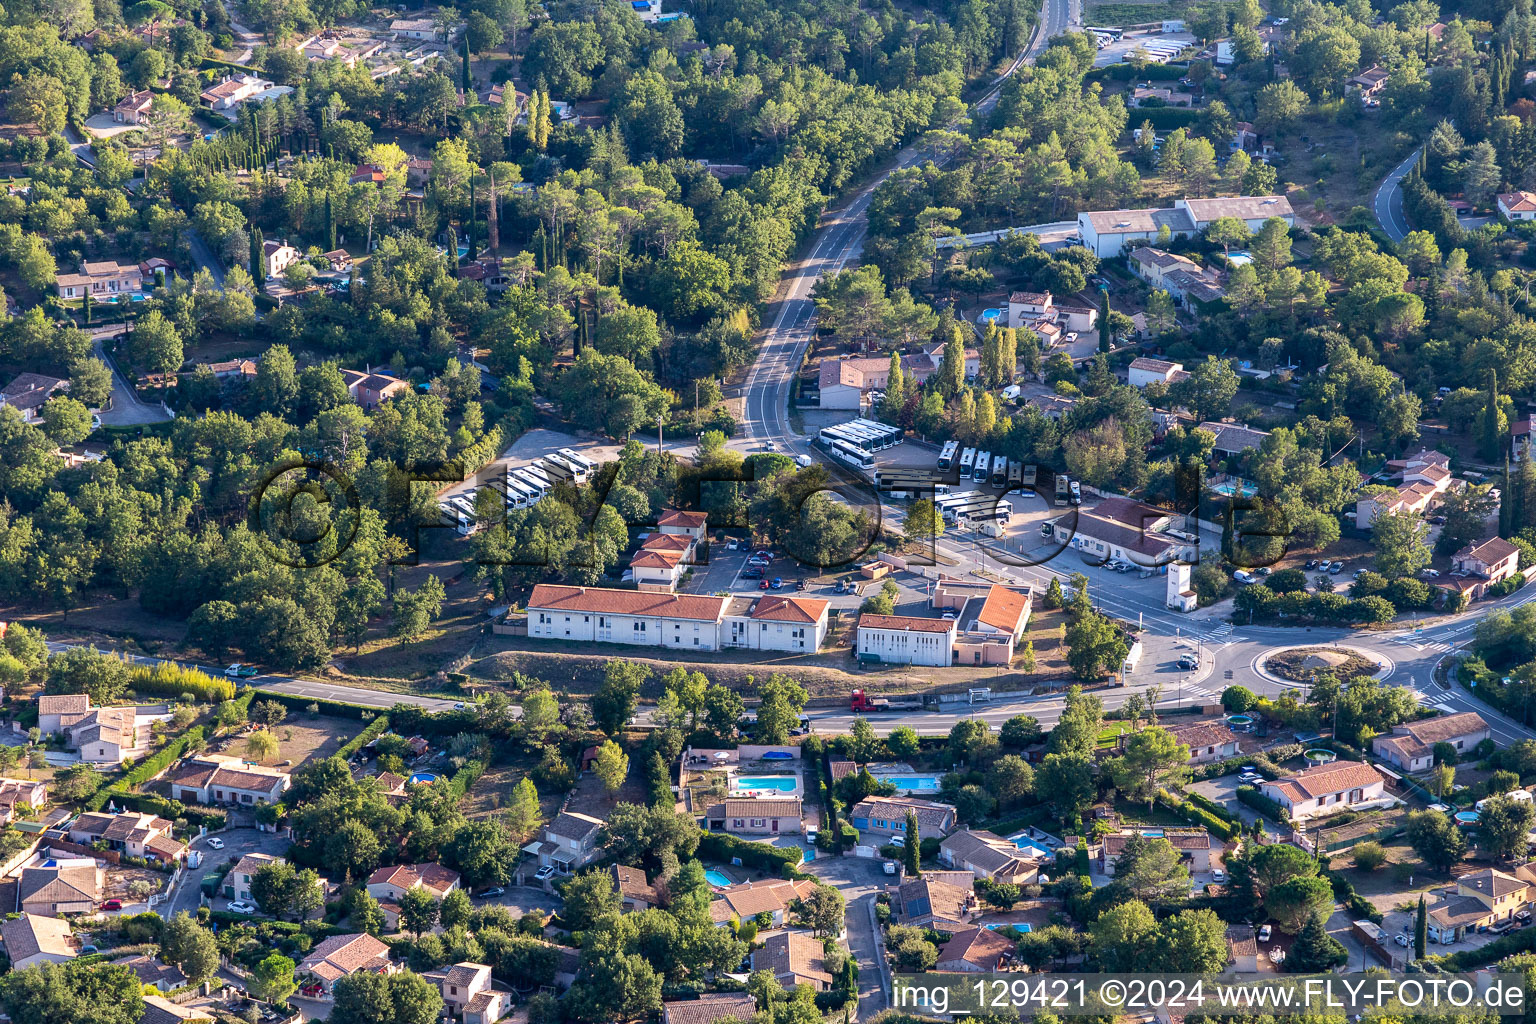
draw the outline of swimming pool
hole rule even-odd
[[[731,789],[738,791],[772,791],[792,793],[797,789],[797,781],[794,777],[784,776],[759,777],[754,776],[742,776],[731,779]]]
[[[1243,484],[1228,481],[1212,485],[1211,490],[1228,497],[1237,496],[1250,497],[1257,494],[1257,485]]]
[[[1165,837],[1165,832],[1161,829],[1143,829],[1139,831],[1144,838],[1159,837]]]
[[[1003,928],[1012,927],[1016,928],[1021,933],[1032,933],[1032,925],[1029,923],[1023,923],[1012,925],[1005,923],[986,924],[986,929],[995,931]]]
[[[429,784],[437,781],[437,775],[427,772],[419,772],[411,775],[408,779],[408,784]]]
[[[1054,856],[1054,850],[1022,833],[1009,839],[1018,849],[1035,851],[1044,856]]]
[[[732,880],[722,872],[712,869],[705,871],[706,880],[712,885],[722,887],[728,887],[733,884]]]
[[[899,792],[937,792],[940,788],[940,776],[920,775],[908,773],[881,773],[873,775],[877,780],[894,784]]]

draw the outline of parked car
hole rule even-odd
[[[1309,559],[1305,564],[1304,569],[1308,571],[1316,569],[1318,565],[1318,559]]]
[[[1212,880],[1214,883],[1221,884],[1226,881],[1226,875],[1223,869],[1213,869],[1211,873]]]
[[[118,899],[110,899],[102,902],[99,906],[99,909],[105,911],[117,911],[122,909],[122,902]]]
[[[1267,566],[1262,566],[1254,570],[1254,575],[1261,577],[1266,577],[1271,574],[1271,568]]]
[[[803,591],[807,589],[807,584],[805,580],[801,579],[795,582],[795,589],[798,591]]]
[[[1272,926],[1269,924],[1264,924],[1260,929],[1258,935],[1259,941],[1266,942],[1270,940],[1272,933]]]
[[[1410,945],[1410,941],[1407,935],[1399,933],[1394,936],[1394,942],[1398,945],[1406,948]]]
[[[496,886],[487,889],[478,894],[478,898],[487,899],[499,897],[505,894],[505,888],[500,886]]]
[[[770,589],[770,583],[765,578],[759,582],[759,590],[765,590]]]
[[[220,838],[216,837],[212,837],[207,840],[207,845],[210,849],[217,850],[222,850],[224,847],[224,841]]]
[[[236,901],[229,904],[227,909],[231,912],[235,913],[248,915],[257,913],[257,909],[255,905],[242,901]]]
[[[890,845],[900,848],[905,848],[905,836],[901,835],[896,835],[891,837],[890,841]]]
[[[555,868],[551,865],[544,865],[539,868],[535,875],[536,881],[546,881],[554,876],[555,872]]]
[[[1261,784],[1264,780],[1262,776],[1256,774],[1244,773],[1239,776],[1239,782],[1244,785],[1255,786]]]
[[[1195,655],[1186,653],[1180,656],[1178,660],[1178,667],[1186,670],[1198,668],[1198,660]]]
[[[895,875],[897,871],[897,866],[896,862],[887,860],[883,864],[883,870],[886,875]]]
[[[1342,572],[1344,565],[1342,561],[1333,561],[1329,566],[1328,571],[1330,575],[1336,575]]]
[[[1426,568],[1420,571],[1420,576],[1427,579],[1432,579],[1440,577],[1440,571],[1430,568]]]
[[[770,589],[777,590],[782,589],[783,585],[783,580],[779,577],[775,577],[769,584]]]

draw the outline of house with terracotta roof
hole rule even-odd
[[[95,299],[113,300],[120,295],[138,294],[142,291],[143,279],[136,264],[120,264],[114,260],[83,262],[79,273],[62,273],[56,275],[56,289],[60,297],[66,299],[77,299],[87,295]]]
[[[745,836],[797,834],[802,831],[802,801],[800,797],[750,795],[728,796],[721,802],[710,806],[705,813],[706,827],[713,831],[723,831]]]
[[[684,536],[696,542],[704,541],[707,537],[707,528],[708,516],[707,512],[669,509],[663,511],[658,518],[658,529],[663,535]]]
[[[503,1018],[511,1010],[512,992],[495,990],[492,979],[492,969],[489,965],[466,962],[461,962],[422,975],[439,986],[443,1002],[451,1017],[464,1019],[465,1024],[490,1024]]]
[[[601,642],[714,651],[719,647],[719,628],[728,598],[699,595],[678,595],[610,589],[541,584],[535,586],[527,604],[528,637],[586,642]]]
[[[42,408],[51,397],[62,392],[67,392],[69,384],[67,380],[29,372],[18,375],[0,389],[0,406],[8,406],[20,413],[23,422],[34,423],[41,421]]]
[[[1332,814],[1345,809],[1356,810],[1393,805],[1397,800],[1385,792],[1385,779],[1374,767],[1361,762],[1339,760],[1328,764],[1318,765],[1281,779],[1264,782],[1260,787],[1261,793],[1283,806],[1295,822]]]
[[[233,110],[248,100],[272,88],[275,83],[244,73],[226,77],[218,83],[201,92],[200,99],[210,110],[223,111]]]
[[[112,113],[114,123],[136,125],[143,123],[153,106],[153,94],[149,89],[131,93],[114,105]]]
[[[1096,326],[1098,313],[1097,308],[1058,303],[1049,291],[1041,292],[1015,291],[1011,293],[1008,300],[1008,326],[1017,327],[1043,320],[1056,324],[1066,331],[1083,332],[1091,330]]]
[[[890,357],[876,357],[825,358],[820,364],[817,381],[820,408],[855,411],[861,409],[868,401],[871,392],[886,390],[890,375]],[[938,365],[927,353],[901,356],[903,372],[918,383],[924,382]],[[972,358],[979,360],[979,354],[972,353]],[[974,376],[974,366],[969,373]]]
[[[433,861],[424,863],[380,867],[371,874],[366,884],[368,893],[376,899],[397,902],[408,892],[414,889],[422,889],[435,899],[440,900],[460,885],[460,874]]]
[[[824,948],[821,941],[803,932],[781,931],[767,936],[762,948],[751,954],[752,970],[767,970],[786,988],[791,989],[802,984],[808,984],[818,991],[829,991],[834,978],[826,969]]]
[[[1033,883],[1039,875],[1040,863],[1013,842],[988,831],[963,829],[944,838],[939,845],[938,861],[947,867],[970,871],[978,878],[984,878],[1000,883],[1025,884]]]
[[[941,839],[954,829],[957,823],[955,808],[950,805],[911,797],[897,796],[868,796],[848,811],[848,817],[859,831],[880,838],[906,834],[906,815],[910,811],[916,815],[920,839],[932,838]]]
[[[1507,221],[1528,221],[1536,219],[1536,192],[1520,190],[1513,192],[1498,194],[1496,204],[1500,215]]]
[[[140,755],[147,751],[153,716],[141,716],[139,708],[132,706],[92,707],[89,696],[84,694],[43,695],[38,698],[39,728],[44,736],[63,736],[66,747],[78,751],[81,760],[95,764],[119,764],[127,757]]]
[[[1130,363],[1128,370],[1128,382],[1131,387],[1142,388],[1153,382],[1168,384],[1190,376],[1181,363],[1147,357],[1138,357]]]
[[[559,874],[571,874],[601,857],[601,849],[597,844],[598,833],[605,822],[600,819],[576,812],[562,811],[543,828],[540,838],[524,846],[522,851],[536,859],[539,866],[553,866]]]
[[[84,845],[103,843],[110,849],[132,856],[169,863],[179,861],[185,856],[187,846],[173,837],[174,826],[170,820],[132,810],[116,814],[90,812],[82,814],[69,826],[69,837],[72,842]]]
[[[237,864],[226,874],[220,887],[220,893],[228,899],[249,902],[254,901],[253,886],[254,878],[263,868],[285,862],[284,857],[257,852],[251,852],[243,855]]]
[[[744,921],[765,913],[771,916],[771,927],[783,927],[790,904],[797,900],[806,898],[815,890],[817,883],[810,879],[791,880],[777,879],[766,879],[759,881],[736,884],[716,890],[715,897],[710,906],[711,919],[718,926],[728,925],[732,919]]]
[[[694,999],[681,999],[664,1002],[662,1024],[718,1024],[723,1021],[739,1021],[750,1024],[757,1012],[756,998],[746,993],[705,993]]]
[[[1181,536],[1183,516],[1130,498],[1106,497],[1092,507],[1083,507],[1049,522],[1051,533],[1046,536],[1075,550],[1086,557],[1106,561],[1114,559],[1148,567],[1165,564],[1194,554],[1194,542]]]
[[[404,967],[390,958],[390,947],[370,934],[334,935],[321,941],[298,965],[295,972],[302,980],[300,992],[308,998],[331,998],[334,984],[340,979],[362,971],[387,975],[397,973]]]
[[[1454,943],[1470,933],[1509,920],[1530,902],[1532,895],[1531,883],[1523,878],[1490,868],[1457,877],[1454,894],[1447,893],[1436,898],[1428,907],[1428,937],[1430,941],[1446,944]]]
[[[1177,743],[1188,746],[1190,750],[1189,765],[1201,764],[1237,756],[1242,753],[1240,739],[1223,720],[1217,720],[1176,726],[1164,726]]]
[[[885,664],[947,666],[952,663],[955,637],[958,627],[958,619],[947,620],[908,615],[888,615],[865,613],[860,615],[857,628],[857,654],[861,661]]]
[[[1191,306],[1191,300],[1200,303],[1214,302],[1224,298],[1221,274],[1213,268],[1203,267],[1184,256],[1153,247],[1141,246],[1132,250],[1128,257],[1129,269],[1155,289],[1166,291],[1174,300],[1187,307]]]
[[[0,922],[0,941],[9,960],[11,970],[15,971],[45,963],[61,963],[75,958],[78,954],[79,945],[73,937],[70,924],[62,918],[23,913],[17,917]]]
[[[1191,872],[1209,872],[1211,867],[1212,838],[1204,829],[1171,829],[1164,829],[1163,836],[1178,853],[1181,860],[1187,861]],[[1122,833],[1104,836],[1097,851],[1097,860],[1100,873],[1113,877],[1116,872],[1116,865],[1128,842],[1141,833]]]
[[[280,277],[288,267],[302,259],[301,251],[284,241],[274,240],[266,240],[263,244],[268,280]]]
[[[1483,740],[1491,737],[1491,730],[1487,722],[1477,712],[1463,712],[1411,722],[1394,727],[1390,735],[1377,735],[1372,742],[1372,752],[1399,770],[1410,772],[1425,771],[1434,765],[1434,746],[1440,743],[1450,744],[1456,751],[1458,758],[1465,758]]]
[[[409,392],[411,386],[409,382],[384,373],[364,372],[347,369],[340,371],[349,394],[356,403],[366,410],[373,410],[386,401]]]
[[[808,653],[819,651],[828,631],[830,602],[821,599],[771,594],[760,596],[737,596],[726,610],[721,627],[721,647]]]
[[[659,906],[662,901],[657,884],[648,881],[643,869],[625,865],[615,864],[610,867],[610,872],[624,912],[641,911]]]
[[[1031,614],[1032,592],[1030,587],[994,584],[988,587],[984,596],[974,597],[961,608],[957,621],[958,627],[953,646],[953,663],[969,665],[1011,665],[1017,643],[1021,639]]]
[[[200,754],[187,759],[167,774],[173,799],[203,803],[224,803],[251,805],[278,803],[291,783],[289,772],[250,763],[236,756],[217,754]]]
[[[972,888],[970,875],[956,872],[926,873],[920,878],[908,879],[887,888],[893,913],[893,923],[930,929],[951,935],[959,934],[969,928],[978,911],[978,903]],[[948,876],[965,875],[961,879]],[[941,873],[945,878],[933,877]]]
[[[1359,94],[1362,101],[1373,100],[1377,98],[1387,83],[1390,76],[1388,71],[1379,65],[1373,65],[1346,80],[1347,91]]]
[[[1437,581],[1437,586],[1459,590],[1473,600],[1483,597],[1489,587],[1514,575],[1518,567],[1520,549],[1501,537],[1495,537],[1475,545],[1468,545],[1452,555],[1452,568],[1449,576]]]
[[[1001,970],[1004,964],[1011,959],[1015,951],[1015,943],[990,929],[982,927],[971,927],[958,932],[941,948],[935,967],[936,971],[949,971],[991,973]]]
[[[141,984],[155,988],[162,992],[169,992],[186,985],[187,979],[184,973],[174,965],[163,963],[154,957],[146,954],[139,954],[112,960],[113,965],[125,967],[134,972]]]
[[[1254,973],[1258,971],[1258,946],[1256,932],[1251,924],[1235,924],[1228,926],[1226,933],[1229,957],[1237,972],[1246,973]]]
[[[639,590],[644,592],[671,593],[692,565],[688,552],[658,545],[650,547],[643,546],[630,559],[630,571],[634,582]]]

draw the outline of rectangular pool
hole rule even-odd
[[[788,776],[756,777],[741,776],[731,779],[730,789],[737,791],[772,791],[792,793],[797,789],[798,780],[794,777]]]
[[[1022,850],[1032,850],[1046,857],[1054,857],[1054,851],[1049,847],[1030,838],[1025,834],[1021,834],[1008,839],[1018,848]]]
[[[894,784],[899,792],[936,792],[940,790],[940,776],[920,775],[908,773],[878,773],[873,775],[878,781]]]
[[[733,883],[730,878],[718,870],[710,869],[705,872],[706,879],[711,885],[721,887],[730,887]]]

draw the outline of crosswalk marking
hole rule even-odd
[[[1389,642],[1394,644],[1408,647],[1419,652],[1425,651],[1442,652],[1451,650],[1452,645],[1442,641],[1424,641],[1409,637],[1391,637]]]

